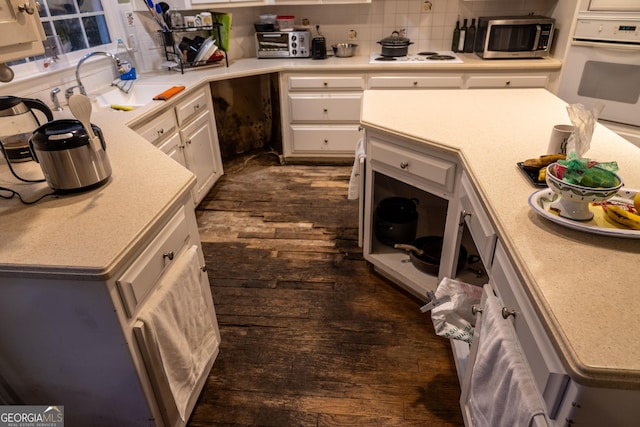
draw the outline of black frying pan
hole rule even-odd
[[[394,247],[398,249],[403,249],[408,251],[410,255],[410,259],[413,265],[420,270],[429,274],[438,275],[441,259],[443,240],[443,236],[424,236],[416,239],[410,245],[404,244],[395,244]],[[479,256],[473,255],[469,256],[465,247],[461,245],[456,267],[457,274],[467,263],[471,264],[480,260]]]

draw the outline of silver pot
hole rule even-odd
[[[408,52],[409,45],[414,44],[408,38],[400,36],[398,31],[393,31],[391,36],[385,38],[377,42],[382,45],[381,55],[391,57],[406,56]]]
[[[39,127],[33,134],[29,141],[34,158],[40,165],[49,187],[60,192],[75,192],[88,190],[99,186],[105,183],[111,175],[111,167],[106,152],[106,145],[100,128],[95,125],[91,125],[94,132],[99,139],[101,146],[99,150],[95,150],[90,143],[89,136],[80,121],[69,119],[51,121]]]
[[[332,45],[333,52],[335,57],[351,57],[355,55],[358,45],[351,43],[338,43]]]

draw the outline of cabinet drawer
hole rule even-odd
[[[289,94],[289,101],[292,121],[302,122],[317,121],[346,122],[359,122],[360,116],[362,93],[355,94],[338,94],[324,95],[318,94],[314,95],[310,94]]]
[[[187,220],[184,207],[182,207],[159,233],[136,260],[116,282],[128,316],[132,317],[137,307],[143,302],[167,267],[171,264],[172,260],[189,241],[189,233]]]
[[[428,181],[441,187],[448,191],[454,191],[456,164],[452,162],[434,157],[428,157],[423,154],[371,140],[369,144],[370,148],[369,154],[373,160],[379,162],[386,164],[403,172]]]
[[[460,198],[461,206],[463,210],[462,215],[482,259],[484,265],[488,268],[490,268],[493,257],[497,236],[480,200],[476,197],[476,191],[464,172],[461,179],[461,187],[462,189]]]
[[[182,126],[191,118],[208,107],[208,103],[209,93],[206,89],[198,92],[176,106],[176,113],[179,125]]]
[[[369,78],[368,87],[371,89],[396,88],[460,88],[463,82],[462,75],[448,75],[446,76],[373,76]]]
[[[497,242],[491,274],[491,283],[504,305],[505,309],[513,311],[514,315],[508,317],[513,323],[518,340],[523,350],[523,354],[531,370],[535,382],[547,405],[549,416],[554,419],[562,401],[569,380],[555,351],[517,275],[502,245]]]
[[[364,78],[360,76],[293,76],[288,79],[290,90],[334,90],[338,89],[343,90],[364,90]]]
[[[150,142],[156,145],[164,138],[175,133],[177,128],[177,121],[173,109],[169,109],[155,118],[141,126],[134,128],[134,131]]]
[[[358,140],[361,136],[360,130],[358,125],[340,125],[318,126],[298,126],[292,125],[291,130],[293,138],[293,149],[294,153],[307,152],[325,152],[348,153],[353,154]]]
[[[512,75],[498,76],[484,76],[470,75],[467,80],[467,87],[470,88],[532,88],[546,88],[548,80],[548,75],[538,75],[516,76]]]

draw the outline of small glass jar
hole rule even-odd
[[[184,22],[182,14],[177,10],[176,9],[172,9],[169,13],[170,28],[174,29],[179,28],[183,28],[184,26]]]

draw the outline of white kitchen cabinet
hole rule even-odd
[[[44,53],[44,49],[43,42],[46,37],[39,16],[35,0],[0,0],[0,32],[2,36],[0,39],[0,63],[37,55]]]
[[[366,163],[363,238],[363,252],[365,259],[373,265],[376,271],[398,284],[417,297],[425,301],[428,291],[434,291],[442,277],[452,277],[459,252],[458,245],[458,211],[455,191],[460,173],[460,166],[453,155],[438,150],[426,149],[422,144],[366,129]],[[382,242],[377,238],[375,212],[380,202],[386,198],[398,196],[417,200],[418,218],[417,237],[432,235],[444,236],[440,267],[436,276],[417,269],[410,261],[407,252]]]
[[[361,74],[352,73],[336,74],[290,74],[282,73],[281,78],[283,145],[284,158],[290,160],[295,159],[302,160],[353,159],[356,144],[361,135],[359,124],[362,95],[365,85],[365,77]]]
[[[546,88],[550,78],[549,73],[511,73],[496,73],[490,74],[478,73],[468,74],[466,77],[464,87],[469,89],[476,88]]]
[[[396,74],[392,75],[380,74],[371,75],[368,79],[368,89],[404,89],[451,88],[460,88],[463,83],[463,75],[456,73],[442,74],[434,73],[424,74]]]
[[[197,205],[223,174],[223,168],[214,116],[210,90],[208,84],[203,86],[183,99],[179,100],[175,106],[168,107],[149,120],[139,125],[135,124],[133,128],[136,132],[155,145],[168,155],[191,171],[196,175],[197,182],[192,192],[194,204]]]
[[[215,122],[211,117],[212,112],[203,112],[200,116],[180,131],[181,138],[185,148],[184,150],[186,165],[196,176],[196,185],[193,191],[194,202],[196,205],[200,202],[222,174],[222,165],[218,143]]]
[[[207,356],[204,370],[197,379],[187,412],[191,410],[218,353],[220,338],[190,193],[186,193],[166,208],[129,247],[123,249],[123,262],[99,275],[85,276],[72,269],[60,268],[57,273],[0,277],[1,298],[0,323],[13,326],[0,331],[3,350],[0,360],[2,379],[0,397],[12,404],[45,404],[55,402],[65,406],[65,420],[67,425],[110,427],[115,425],[173,427],[186,425],[177,416],[176,404],[171,394],[164,393],[156,385],[165,382],[161,364],[151,365],[145,357],[146,350],[137,339],[135,329],[141,313],[155,296],[187,249],[196,254],[194,260],[200,268],[200,292],[203,299],[198,304],[207,306],[202,315],[209,316],[213,327],[206,332],[216,346]],[[19,310],[11,310],[7,307],[23,307]]]

